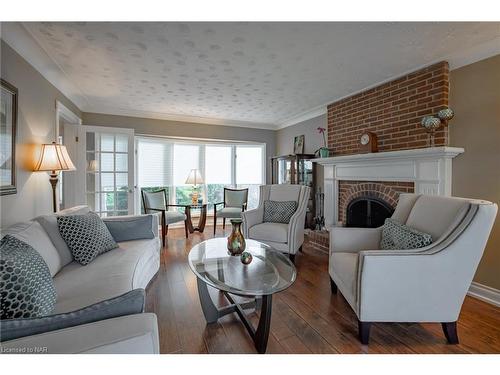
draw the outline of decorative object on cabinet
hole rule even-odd
[[[378,150],[377,140],[377,136],[375,133],[371,132],[366,132],[361,135],[360,140],[360,153],[370,153],[377,152]]]
[[[316,164],[311,161],[315,158],[315,154],[297,154],[293,155],[288,155],[276,156],[271,158],[272,181],[273,184],[298,184],[310,187],[310,198],[308,204],[305,225],[310,228],[314,228],[315,200],[314,193],[316,189]]]
[[[16,168],[15,157],[18,101],[18,89],[4,80],[0,79],[1,98],[0,103],[0,145],[1,149],[0,158],[0,195],[17,194],[16,183]]]
[[[326,129],[322,127],[318,127],[317,129],[319,134],[321,134],[323,139],[323,144],[324,146],[318,149],[317,152],[319,155],[319,157],[324,158],[329,156],[329,150],[327,146],[327,143],[325,133]]]
[[[72,162],[67,151],[66,146],[54,143],[50,144],[42,144],[41,149],[40,157],[33,171],[45,171],[50,172],[50,181],[52,188],[53,212],[57,212],[56,195],[56,188],[58,180],[58,171],[73,171],[77,169]]]
[[[294,154],[303,154],[304,150],[304,140],[305,136],[304,135],[294,136]]]

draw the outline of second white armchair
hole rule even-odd
[[[243,227],[243,233],[245,237],[263,242],[271,246],[277,250],[288,254],[291,260],[295,262],[295,255],[302,246],[304,239],[304,226],[310,191],[310,187],[299,185],[277,185],[264,185],[260,187],[260,195],[259,204],[256,209],[247,211],[242,213]],[[297,208],[287,224],[286,223],[264,222],[264,201],[297,201]]]

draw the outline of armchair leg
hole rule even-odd
[[[368,345],[369,341],[370,330],[371,326],[371,322],[363,322],[358,320],[358,333],[359,339],[363,345]]]
[[[185,236],[187,240],[188,237],[188,227],[187,220],[185,220],[184,222]]]
[[[337,290],[338,290],[337,286],[331,277],[330,278],[331,293],[333,294],[337,294]]]
[[[216,211],[214,209],[214,232],[213,230],[214,237],[216,233],[217,219]]]
[[[223,230],[225,230],[225,226],[226,218],[223,218]]]
[[[459,342],[457,330],[457,322],[445,322],[447,323],[442,323],[442,328],[445,336],[449,344],[459,344]]]
[[[295,254],[289,254],[289,259],[293,262],[291,263],[295,264]]]

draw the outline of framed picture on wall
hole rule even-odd
[[[304,135],[294,136],[294,154],[303,154],[304,152]]]
[[[0,97],[0,195],[16,194],[16,170],[15,157],[16,135],[17,123],[18,91],[15,87],[4,80],[0,79],[1,96]]]

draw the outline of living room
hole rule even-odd
[[[271,21],[254,15],[244,22],[224,22],[209,12],[193,18],[181,12],[169,21],[134,16],[133,7],[125,18],[79,16],[20,16],[12,6],[12,15],[0,20],[2,183],[0,201],[2,310],[0,347],[2,354],[165,354],[166,360],[176,354],[286,354],[295,361],[307,361],[300,354],[459,354],[480,359],[500,352],[500,226],[496,211],[500,200],[500,22],[474,14],[472,20],[459,13],[439,22],[423,17],[402,22],[378,22],[407,19],[402,15],[357,18],[352,12],[341,19],[272,15]],[[442,366],[457,365],[452,356],[443,356]],[[241,20],[241,16],[228,11],[225,21]]]

